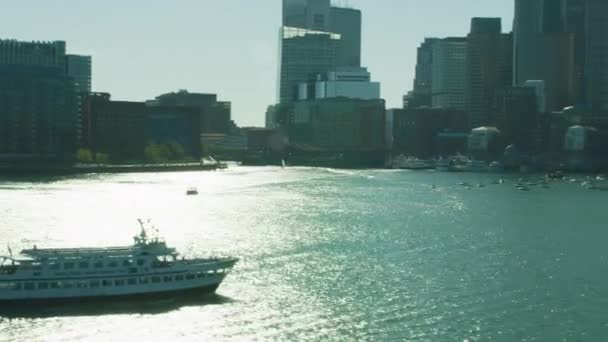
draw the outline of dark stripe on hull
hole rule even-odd
[[[155,292],[139,293],[119,295],[93,296],[80,297],[58,298],[25,299],[7,300],[0,300],[0,313],[5,311],[7,307],[39,306],[73,304],[110,303],[110,302],[131,301],[153,300],[166,299],[184,299],[195,296],[214,293],[220,284],[213,284],[199,287],[184,289]]]

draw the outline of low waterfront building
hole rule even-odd
[[[146,143],[146,120],[147,116],[145,103],[141,102],[119,101],[112,101],[109,93],[92,93],[82,97],[83,147],[90,149],[94,154],[101,153],[108,154],[112,161],[133,160],[142,160]]]
[[[183,148],[184,156],[198,160],[201,156],[201,113],[199,108],[193,107],[165,106],[156,104],[146,103],[146,142],[150,143],[167,145],[174,144],[178,144]]]
[[[466,152],[466,145],[461,137],[468,135],[468,118],[464,111],[454,109],[440,108],[418,107],[420,108],[396,109],[391,110],[393,124],[392,129],[393,139],[392,151],[394,156],[400,154],[422,158],[430,158]],[[445,142],[450,140],[456,144],[447,149]]]
[[[385,140],[385,100],[365,100],[342,98],[316,100],[300,101],[294,104],[293,116],[285,127],[289,138],[292,156],[302,155],[305,161],[311,160],[320,155],[330,158],[344,166],[383,166],[386,149]]]
[[[217,94],[192,93],[185,90],[180,90],[177,92],[173,92],[160,95],[153,100],[147,101],[150,106],[179,107],[199,108],[200,114],[201,132],[206,133],[228,134],[231,126],[231,102],[217,101]]]

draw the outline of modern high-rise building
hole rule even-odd
[[[467,37],[466,84],[465,92],[467,112],[469,116],[469,122],[472,127],[489,126],[496,126],[496,98],[503,88],[510,86],[512,78],[512,42],[510,34],[502,34],[501,18],[473,18],[471,24],[471,31]]]
[[[438,38],[425,38],[424,42],[417,48],[417,60],[413,90],[410,95],[407,96],[408,100],[407,107],[415,108],[417,107],[426,106],[430,107],[432,104],[431,98],[432,90],[432,75],[433,53],[433,45],[441,39]]]
[[[74,83],[66,74],[65,65],[65,42],[22,42],[14,40],[0,40],[0,154],[38,156],[44,158],[73,158],[80,135],[80,119],[78,113],[78,100]]]
[[[60,69],[64,73],[66,69],[66,44],[64,41],[42,42],[28,42],[13,40],[0,40],[0,65],[22,65],[20,66],[30,65],[40,67],[48,67]]]
[[[362,23],[362,16],[360,10],[350,8],[330,7],[330,18],[331,16],[329,31],[336,33],[341,35],[341,40],[336,53],[337,65],[344,67],[361,67],[361,45]]]
[[[540,80],[545,82],[547,94],[548,111],[560,110],[567,106],[573,105],[576,99],[575,37],[574,33],[564,32],[562,2],[558,0],[515,0],[515,8],[513,46],[514,59],[513,63],[513,86],[520,86],[530,80]]]
[[[351,68],[339,67],[334,71],[324,74],[320,74],[314,82],[306,83],[300,83],[298,91],[298,100],[302,100],[332,98],[344,97],[345,98],[369,100],[376,99],[380,99],[380,82],[371,82],[371,75],[366,68]]]
[[[290,27],[281,27],[280,69],[278,93],[279,103],[288,103],[297,100],[297,88],[300,83],[307,83],[315,80],[316,75],[328,73],[336,68],[336,55],[337,47],[341,39],[341,35],[322,31],[315,31],[306,29]]]
[[[452,108],[465,110],[466,61],[467,47],[467,39],[459,37],[452,37],[439,40],[433,46],[432,81],[432,107]]]
[[[331,18],[330,13],[330,0],[283,0],[283,26],[292,27],[321,31],[329,31]]]
[[[280,67],[277,98],[280,103],[288,103],[294,101],[298,98],[298,84],[313,82],[317,75],[330,73],[340,67],[357,68],[361,66],[361,12],[355,9],[331,7],[330,0],[283,0],[283,26],[280,31]]]
[[[563,27],[565,32],[570,33],[574,35],[574,44],[575,48],[574,55],[574,66],[575,70],[574,81],[574,86],[575,104],[581,105],[586,103],[585,82],[586,47],[585,36],[586,31],[585,26],[585,20],[586,0],[563,0],[562,15]]]
[[[86,94],[91,92],[92,84],[92,56],[72,55],[66,55],[66,61],[67,75],[72,78],[75,82],[78,88],[78,92],[82,94]]]
[[[587,5],[585,18],[586,22],[586,28],[585,41],[586,51],[585,55],[586,59],[585,72],[587,101],[594,114],[604,114],[608,115],[608,1],[604,0],[587,0]]]

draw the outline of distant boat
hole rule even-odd
[[[489,164],[488,171],[494,173],[500,173],[504,172],[504,167],[502,163],[496,161]]]
[[[198,195],[198,191],[197,188],[196,188],[192,187],[194,188],[190,188],[186,191],[186,195]]]

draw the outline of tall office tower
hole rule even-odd
[[[66,74],[65,65],[65,42],[21,42],[13,40],[0,40],[0,154],[16,155],[23,154],[62,158],[70,158],[74,155],[79,133],[78,102],[74,83]]]
[[[279,91],[278,97],[279,103],[289,103],[297,100],[297,88],[300,83],[307,83],[314,80],[316,75],[327,73],[336,69],[336,51],[341,39],[341,35],[332,33],[291,27],[281,27],[280,71],[278,91]]]
[[[66,58],[67,75],[72,78],[75,82],[77,86],[79,93],[83,94],[87,94],[91,92],[92,84],[92,60],[91,56],[73,55],[67,55]]]
[[[562,18],[563,14],[563,0],[542,0],[542,5],[540,15],[541,27],[543,33],[559,33],[564,31],[564,24]]]
[[[515,8],[513,46],[514,59],[513,64],[514,71],[513,86],[520,86],[529,80],[540,80],[545,81],[547,96],[548,111],[555,111],[574,104],[575,100],[575,37],[573,33],[560,32],[562,13],[561,6],[556,7],[555,3],[562,4],[559,0],[515,0]]]
[[[433,44],[432,84],[432,106],[465,110],[465,101],[466,65],[467,39],[458,37],[460,38],[444,38]]]
[[[344,67],[361,67],[361,44],[362,18],[361,11],[356,9],[347,8],[331,7],[330,12],[331,17],[329,31],[336,33],[341,35],[341,42],[336,53],[337,65]]]
[[[433,45],[441,40],[437,38],[425,38],[424,42],[417,48],[417,60],[413,90],[408,99],[408,107],[415,108],[423,106],[428,106],[429,108],[432,104],[431,98],[432,90],[432,75],[433,53]]]
[[[50,67],[59,69],[65,73],[66,53],[66,44],[64,41],[44,42],[26,42],[14,40],[0,40],[0,65],[29,65],[43,67]]]
[[[330,0],[283,0],[283,26],[301,28],[319,31],[328,31],[330,27]]]
[[[585,30],[585,16],[586,0],[563,0],[562,11],[562,19],[564,31],[574,35],[574,68],[575,72],[574,79],[574,104],[586,104],[585,83],[585,67],[586,59]]]
[[[587,101],[591,109],[594,114],[608,115],[608,1],[604,0],[587,0],[586,16],[586,63],[585,70]]]
[[[469,122],[472,127],[489,126],[496,126],[496,97],[504,88],[510,85],[512,78],[512,43],[510,34],[502,34],[500,18],[473,18],[471,24],[471,30],[467,38],[467,45],[466,84],[465,93],[467,113],[469,114]]]

